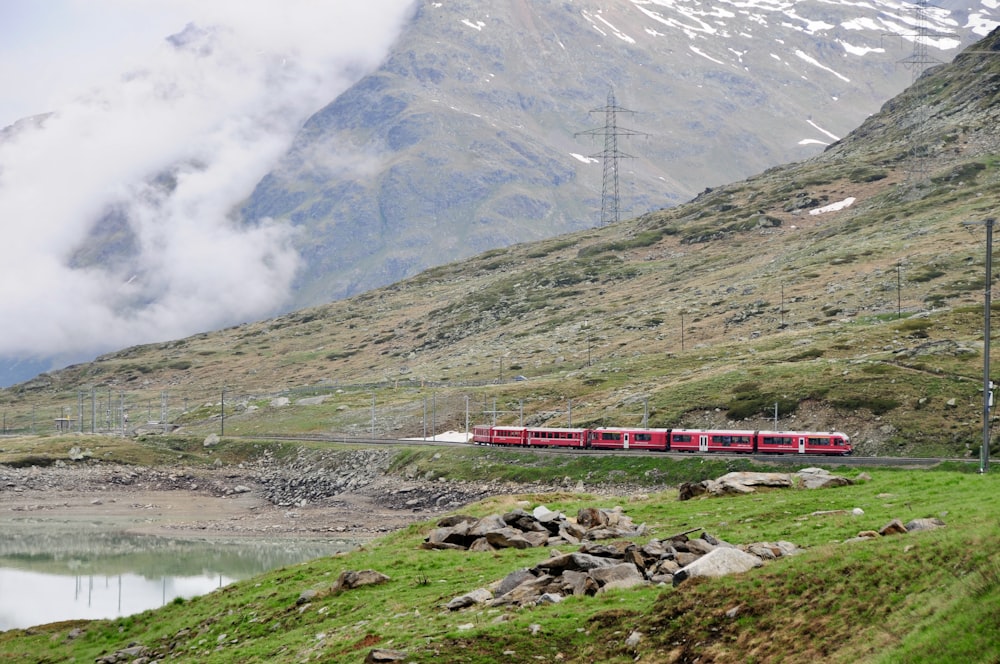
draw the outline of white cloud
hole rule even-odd
[[[16,113],[54,112],[38,126],[29,125],[0,136],[0,208],[4,253],[0,266],[0,355],[80,356],[132,344],[167,339],[271,314],[285,301],[298,264],[288,226],[266,222],[255,228],[241,227],[231,213],[287,147],[301,123],[383,59],[411,8],[412,0],[375,0],[351,4],[321,0],[145,0],[141,3],[125,0],[8,0],[0,6],[0,37],[8,97],[21,100]],[[129,260],[104,261],[88,237],[111,210],[128,225],[116,238],[133,251]],[[57,72],[62,66],[72,76],[53,75],[49,85],[36,86],[24,72]],[[4,121],[14,107],[0,106],[0,127]]]

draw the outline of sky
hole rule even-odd
[[[49,0],[0,0],[0,133],[0,161],[0,358],[59,357],[77,361],[130,345],[178,338],[272,315],[288,297],[299,262],[288,226],[266,220],[250,229],[234,223],[232,212],[282,155],[305,120],[382,62],[412,11],[413,0]],[[129,260],[112,262],[82,260],[79,252],[96,224],[109,215],[128,221]],[[43,114],[40,122],[21,120]]]

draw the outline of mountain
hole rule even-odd
[[[1000,29],[943,65],[932,68],[853,131],[817,155],[704,191],[687,203],[611,225],[489,251],[360,295],[266,320],[177,340],[128,348],[2,391],[0,398],[8,427],[26,431],[36,412],[77,413],[79,427],[105,428],[113,414],[93,419],[100,399],[140,412],[143,403],[160,402],[167,419],[195,436],[218,430],[221,414],[226,433],[335,432],[356,435],[418,435],[429,427],[462,429],[467,418],[554,425],[636,424],[647,417],[652,426],[728,426],[846,431],[861,455],[975,455],[981,440],[985,229],[1000,204]]]
[[[474,2],[423,2],[382,66],[309,119],[284,160],[260,182],[242,210],[248,224],[274,218],[294,225],[303,262],[292,305],[306,306],[353,295],[410,276],[425,268],[495,248],[596,226],[601,220],[604,139],[610,90],[622,111],[615,114],[618,151],[632,157],[619,160],[620,216],[633,216],[686,201],[702,190],[816,153],[852,129],[928,65],[942,60],[980,36],[1000,17],[988,2],[973,11],[954,1],[948,9],[912,7],[895,2],[726,3],[710,8],[693,1],[582,2],[505,0],[485,6]]]
[[[926,67],[945,59],[995,24],[996,9],[986,1],[974,10],[957,2],[920,10],[893,2],[702,5],[694,2],[620,0],[616,3],[507,0],[490,4],[421,2],[384,63],[310,117],[273,169],[233,157],[262,150],[268,128],[288,124],[282,94],[295,67],[269,54],[254,77],[264,89],[279,80],[260,112],[222,123],[208,139],[187,137],[184,147],[167,140],[169,155],[135,155],[147,180],[133,183],[122,174],[89,189],[72,208],[81,226],[35,243],[54,252],[32,262],[50,267],[9,298],[8,348],[30,348],[33,356],[3,360],[5,385],[30,377],[37,366],[54,366],[135,342],[158,341],[347,297],[483,251],[594,227],[601,221],[605,150],[630,155],[619,160],[620,216],[626,218],[679,204],[702,191],[818,152],[857,125]],[[190,26],[168,41],[176,56],[219,68],[219,62],[198,60],[222,50],[223,30]],[[87,159],[64,185],[86,190]],[[618,145],[603,141],[613,98]],[[54,188],[41,174],[18,189],[22,192]],[[73,126],[41,116],[22,127],[55,125],[67,133]],[[126,80],[142,85],[152,75],[132,73]],[[0,135],[1,143],[17,133],[14,127]],[[245,123],[257,131],[232,131]]]

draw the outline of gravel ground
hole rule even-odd
[[[60,462],[50,467],[12,468],[0,466],[0,529],[49,525],[91,527],[102,526],[136,533],[204,537],[287,537],[365,539],[381,535],[492,495],[564,490],[568,487],[497,483],[451,482],[401,476],[385,473],[393,453],[383,450],[361,450],[346,452],[304,452],[294,459],[279,462],[266,455],[250,464],[210,468],[163,467],[144,468],[86,461],[75,463]]]

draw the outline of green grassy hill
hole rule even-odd
[[[452,598],[496,581],[514,570],[535,565],[551,555],[544,548],[483,553],[418,549],[434,522],[416,525],[377,541],[356,552],[280,569],[191,600],[178,600],[164,608],[116,620],[62,623],[0,633],[0,662],[92,661],[133,646],[151,660],[187,662],[361,662],[372,647],[403,650],[408,662],[632,662],[943,662],[995,662],[1000,655],[1000,635],[995,617],[1000,609],[1000,533],[995,516],[996,477],[943,468],[927,471],[872,470],[852,486],[821,490],[785,489],[735,497],[678,502],[675,492],[609,497],[567,494],[512,496],[486,500],[463,511],[482,516],[542,504],[574,516],[581,506],[621,507],[637,523],[646,523],[649,538],[662,538],[697,527],[732,543],[787,540],[805,548],[803,553],[733,577],[689,580],[677,587],[645,587],[518,610],[482,607],[453,612],[443,606]],[[845,543],[863,530],[877,530],[896,517],[904,521],[919,517],[939,517],[945,528]],[[374,569],[391,577],[387,584],[338,593],[329,592],[341,571]],[[714,461],[701,471],[674,467],[675,460],[641,460],[671,474],[724,473],[725,465]],[[447,450],[438,459],[459,480],[461,464]],[[564,472],[557,459],[544,470],[554,476]],[[635,631],[642,633],[637,645],[627,647],[626,640]],[[306,603],[298,600],[306,590],[317,593]]]

